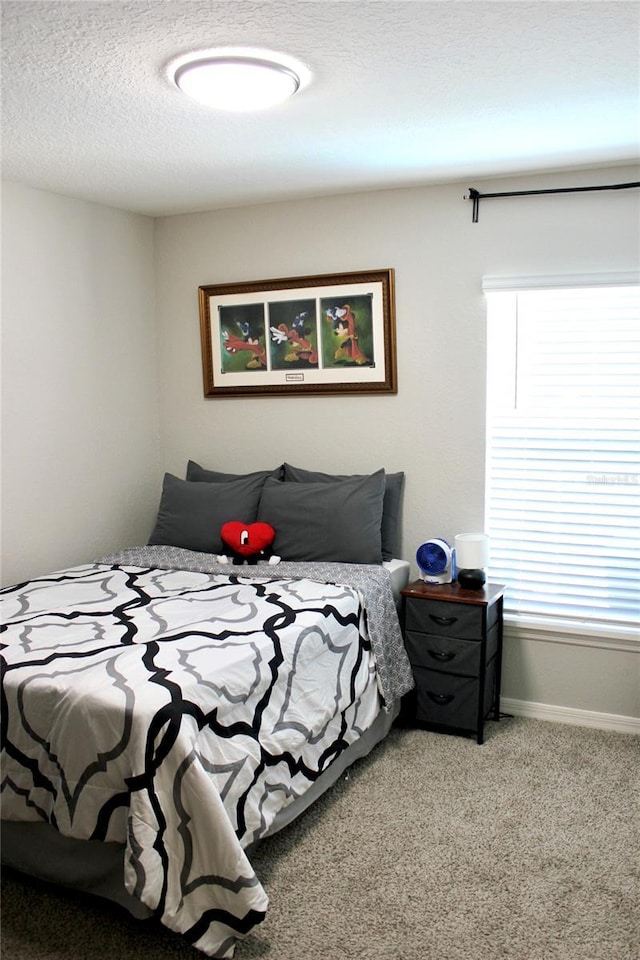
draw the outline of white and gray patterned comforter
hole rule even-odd
[[[303,792],[372,722],[380,708],[404,694],[412,685],[388,577],[383,568],[335,564],[282,564],[272,567],[224,567],[208,556],[163,546],[133,549],[8,589],[2,595],[2,818],[49,823],[69,837],[125,843],[125,887],[165,923],[211,957],[232,957],[236,941],[264,918],[268,899],[243,850],[265,834],[278,811]]]

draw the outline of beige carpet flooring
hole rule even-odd
[[[252,860],[271,900],[267,919],[236,950],[236,960],[599,960],[640,960],[640,737],[518,718],[488,724],[486,743],[479,748],[473,740],[422,731],[397,729],[299,820],[259,848]],[[202,956],[153,921],[137,922],[108,903],[57,890],[7,871],[3,880],[1,952],[7,960],[201,960]]]

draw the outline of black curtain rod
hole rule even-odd
[[[464,196],[465,200],[472,200],[472,223],[478,222],[480,199],[507,197],[545,195],[567,193],[600,191],[605,190],[620,190],[640,187],[640,182],[630,182],[621,184],[545,189],[521,191],[482,193],[475,189],[470,187],[468,193]]]

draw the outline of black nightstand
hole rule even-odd
[[[481,590],[462,589],[457,582],[436,585],[417,580],[402,591],[402,618],[404,639],[417,687],[407,697],[403,706],[403,721],[409,724],[476,736],[478,745],[483,742],[485,719],[499,720],[503,625],[503,585],[487,583]]]

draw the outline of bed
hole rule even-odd
[[[2,856],[5,863],[39,877],[108,896],[137,916],[154,916],[210,957],[232,957],[236,943],[264,918],[269,900],[249,861],[254,844],[287,825],[389,732],[401,698],[414,685],[399,630],[397,599],[408,578],[408,563],[395,559],[401,475],[332,476],[290,467],[240,476],[207,471],[190,461],[185,481],[166,475],[157,520],[148,543],[2,590]],[[218,537],[221,522],[237,516],[273,522],[280,562],[238,566],[229,564]]]

